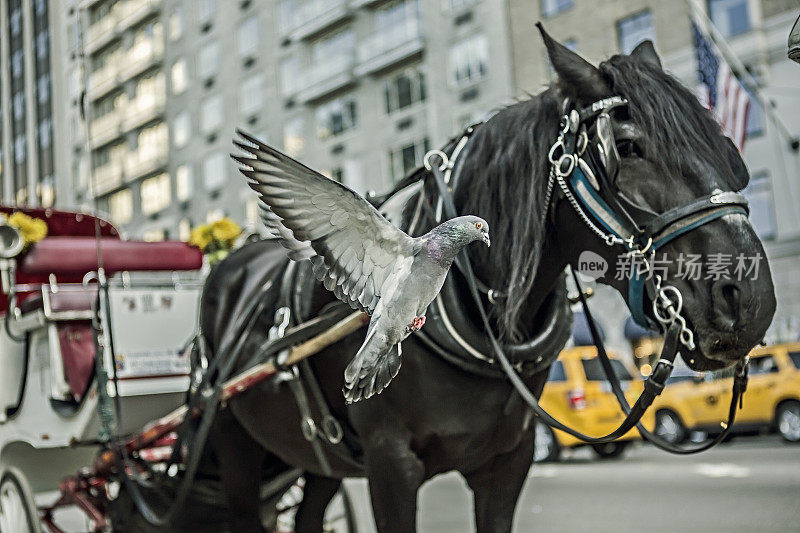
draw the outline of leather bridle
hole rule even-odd
[[[653,272],[652,261],[657,248],[698,227],[728,214],[748,214],[746,198],[735,192],[717,192],[659,214],[634,204],[613,184],[619,168],[619,160],[608,111],[628,104],[625,99],[615,95],[578,110],[565,101],[559,136],[549,151],[550,171],[546,191],[544,216],[551,212],[557,184],[560,198],[565,198],[583,222],[608,246],[620,246],[639,262],[633,263],[629,294],[626,301],[635,320],[646,327],[657,326],[665,336],[659,360],[644,383],[643,391],[632,407],[628,404],[597,329],[576,274],[572,272],[583,308],[604,372],[626,417],[616,430],[602,437],[592,437],[568,427],[548,414],[540,405],[505,354],[491,327],[477,280],[464,250],[457,264],[465,277],[496,359],[517,392],[542,421],[585,442],[596,444],[612,442],[636,426],[644,438],[670,453],[689,454],[706,450],[725,439],[732,427],[748,380],[748,357],[736,363],[731,401],[727,422],[722,423],[723,430],[711,441],[695,447],[677,446],[646,430],[639,422],[647,409],[661,392],[674,367],[674,362],[681,344],[690,349],[695,347],[693,334],[681,313],[683,301],[680,291]],[[470,126],[457,145],[459,149],[449,159],[441,151],[430,151],[425,158],[425,166],[432,176],[439,192],[438,212],[449,218],[457,216],[448,182],[457,156],[468,140],[474,128]],[[645,295],[651,303],[653,318],[649,318],[644,311]],[[431,162],[436,155],[443,161],[438,166]],[[589,129],[595,133],[589,138]]]

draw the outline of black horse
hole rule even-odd
[[[597,67],[545,36],[548,52],[559,81],[539,95],[505,108],[475,130],[454,168],[454,200],[458,211],[483,216],[494,230],[491,250],[469,250],[477,277],[502,295],[491,307],[497,334],[508,345],[538,336],[559,291],[563,291],[563,272],[584,250],[592,250],[614,266],[618,257],[582,221],[567,201],[557,195],[547,199],[548,153],[557,136],[565,97],[581,106],[615,95],[628,99],[628,110],[612,113],[613,130],[621,160],[616,185],[631,202],[660,213],[716,191],[742,190],[749,177],[742,160],[708,112],[685,87],[663,70],[651,43],[644,42],[629,55],[615,55]],[[530,411],[518,398],[507,380],[465,370],[438,356],[414,334],[403,344],[403,368],[387,390],[375,398],[346,406],[341,391],[344,369],[363,339],[363,330],[313,356],[310,361],[333,414],[354,430],[363,452],[363,469],[332,453],[328,457],[333,474],[325,475],[302,433],[298,408],[285,383],[268,382],[233,400],[219,416],[209,442],[219,461],[236,531],[259,531],[258,498],[261,465],[283,462],[306,471],[306,495],[296,518],[296,531],[320,531],[324,509],[345,476],[367,476],[375,519],[380,532],[415,531],[418,488],[434,475],[454,470],[462,473],[473,492],[476,526],[479,532],[510,532],[517,500],[533,460],[534,437]],[[695,370],[729,367],[759,342],[772,319],[776,304],[768,265],[763,260],[757,279],[675,280],[682,293],[685,316],[697,339],[695,350],[684,350],[683,357]],[[285,252],[275,243],[262,241],[240,249],[214,269],[207,280],[200,324],[211,351],[220,345],[246,300],[267,279],[279,284],[277,273]],[[730,253],[764,257],[762,245],[744,215],[726,215],[678,238],[660,250],[669,255]],[[423,205],[417,235],[430,228],[435,190],[430,182],[409,205]],[[318,284],[302,298],[312,310],[318,310],[334,298]],[[547,371],[526,376],[526,383],[537,396],[544,386]],[[605,279],[622,294],[627,294],[627,279]],[[275,306],[264,314],[256,330],[268,330]],[[273,305],[278,290],[265,293]]]

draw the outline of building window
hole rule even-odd
[[[45,104],[49,102],[50,98],[50,73],[44,73],[38,78],[37,83],[37,99],[40,104]]]
[[[38,60],[43,60],[47,57],[49,44],[49,30],[42,30],[36,37],[36,55]]]
[[[202,25],[212,22],[212,20],[216,12],[216,0],[199,0],[197,6],[198,4],[198,22]]]
[[[175,62],[172,66],[170,74],[173,95],[178,95],[184,92],[188,85],[188,76],[186,63],[185,59],[181,58]]]
[[[283,146],[284,152],[293,157],[302,152],[305,146],[305,125],[303,117],[296,117],[289,120],[284,124],[283,137]]]
[[[126,224],[133,218],[133,197],[131,189],[125,189],[109,196],[108,201],[109,213],[113,222],[116,224]]]
[[[42,119],[38,126],[38,130],[39,148],[44,149],[49,148],[52,143],[52,121],[50,117]]]
[[[488,60],[488,46],[487,39],[485,34],[478,34],[469,37],[453,45],[450,51],[450,73],[451,81],[457,86],[463,85],[474,82],[483,78],[486,73],[486,67]]]
[[[771,180],[768,171],[761,171],[752,175],[748,185],[743,193],[749,202],[750,213],[749,218],[758,236],[763,239],[771,239],[775,237],[775,224],[773,194]]]
[[[19,165],[25,162],[26,156],[26,139],[24,134],[20,134],[15,137],[14,144],[14,159],[16,164]]]
[[[323,139],[340,134],[357,126],[357,117],[356,100],[353,95],[347,95],[331,101],[318,107],[316,112],[317,126],[317,134],[318,138]]]
[[[406,108],[417,102],[426,101],[426,92],[424,74],[419,68],[411,68],[391,78],[384,83],[385,104],[387,113]]]
[[[375,27],[378,33],[396,31],[396,28],[406,26],[411,21],[417,21],[419,14],[419,0],[395,0],[377,10],[375,14]]]
[[[21,8],[17,7],[13,11],[10,16],[10,24],[12,36],[16,36],[20,34],[22,26],[22,15]]]
[[[142,234],[142,240],[149,242],[157,242],[162,241],[166,239],[166,231],[162,228],[149,228],[151,229],[144,230]]]
[[[262,109],[265,98],[265,79],[263,74],[259,74],[250,77],[243,82],[240,88],[240,110],[243,115],[250,115],[256,113]]]
[[[260,214],[259,203],[258,199],[251,195],[248,198],[245,205],[245,212],[246,220],[249,225],[254,226],[258,225],[260,218]]]
[[[543,17],[550,17],[567,10],[573,6],[574,0],[541,0],[541,9]]]
[[[430,143],[427,137],[426,138],[407,144],[389,152],[390,173],[394,182],[398,182],[411,172],[422,164],[422,160],[425,154],[430,148]]]
[[[184,110],[177,115],[174,120],[172,129],[173,145],[177,148],[183,148],[188,142],[190,137],[191,127],[191,122],[190,113],[188,110]]]
[[[223,103],[222,96],[218,94],[207,98],[201,103],[200,116],[200,128],[203,134],[208,134],[212,133],[222,126],[223,120]]]
[[[180,240],[185,242],[189,240],[191,234],[192,224],[191,220],[188,218],[183,218],[179,221],[178,228],[178,235]]]
[[[330,62],[341,61],[343,57],[351,58],[354,52],[355,38],[355,33],[351,30],[344,30],[322,40],[316,41],[312,46],[311,52],[312,64],[317,65],[325,64]]]
[[[141,210],[143,214],[148,215],[158,212],[169,206],[171,201],[171,189],[169,175],[165,173],[154,177],[143,180],[141,184]]]
[[[237,38],[238,50],[240,57],[251,57],[256,55],[260,46],[260,24],[258,18],[254,17],[248,19],[239,25]]]
[[[295,54],[282,60],[280,64],[281,88],[283,96],[289,96],[294,93],[297,86],[297,80],[300,73],[300,69],[298,57]]]
[[[204,80],[211,77],[217,73],[220,63],[220,51],[218,43],[216,41],[212,41],[203,46],[200,50],[198,56],[198,64],[197,68],[199,77]]]
[[[216,151],[207,155],[203,161],[203,178],[205,186],[207,190],[215,190],[221,188],[227,181],[226,168],[226,156],[224,152],[220,151]]]
[[[727,38],[742,34],[750,29],[750,22],[748,8],[748,0],[709,0],[709,14],[712,21],[719,30],[722,35]]]
[[[653,24],[652,13],[648,10],[646,10],[627,17],[618,21],[617,26],[619,45],[621,53],[626,54],[630,54],[635,47],[643,41],[649,39],[655,43],[655,30]]]
[[[171,41],[176,41],[182,37],[184,30],[184,10],[182,6],[177,6],[174,11],[170,15],[168,25],[168,34]]]
[[[193,193],[194,187],[192,172],[191,167],[187,164],[182,164],[176,168],[175,172],[176,190],[176,196],[178,200],[182,202],[190,199]]]
[[[24,115],[25,99],[23,92],[19,92],[14,95],[13,100],[13,116],[15,121],[21,121]]]
[[[11,63],[12,65],[12,76],[16,78],[20,78],[22,74],[23,62],[23,51],[20,49],[15,51],[12,55]]]

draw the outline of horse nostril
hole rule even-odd
[[[727,329],[733,329],[741,319],[741,289],[733,282],[729,280],[717,280],[711,287],[714,320],[720,326]]]

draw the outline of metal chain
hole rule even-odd
[[[631,261],[631,268],[636,269],[639,276],[645,275],[649,276],[653,275],[650,261],[654,258],[655,250],[651,250],[652,239],[644,248],[636,248],[632,238],[628,242],[599,228],[584,211],[567,184],[565,179],[575,168],[576,155],[566,153],[564,144],[565,126],[561,131],[557,140],[552,146],[548,154],[548,158],[551,165],[546,194],[546,201],[545,205],[549,205],[554,186],[554,181],[558,182],[560,188],[572,207],[584,224],[588,227],[609,246],[624,245],[629,249],[628,256],[641,258],[642,269],[637,268],[636,262]],[[654,317],[667,329],[676,322],[681,326],[680,339],[682,344],[691,350],[695,349],[695,345],[693,333],[687,326],[685,318],[680,314],[683,304],[682,296],[679,290],[673,285],[664,285],[661,276],[655,275],[656,297],[652,301]],[[565,158],[570,158],[569,164],[564,168]],[[569,125],[569,119],[565,115],[564,119]],[[555,158],[560,148],[561,154]],[[649,258],[645,253],[650,250]]]

